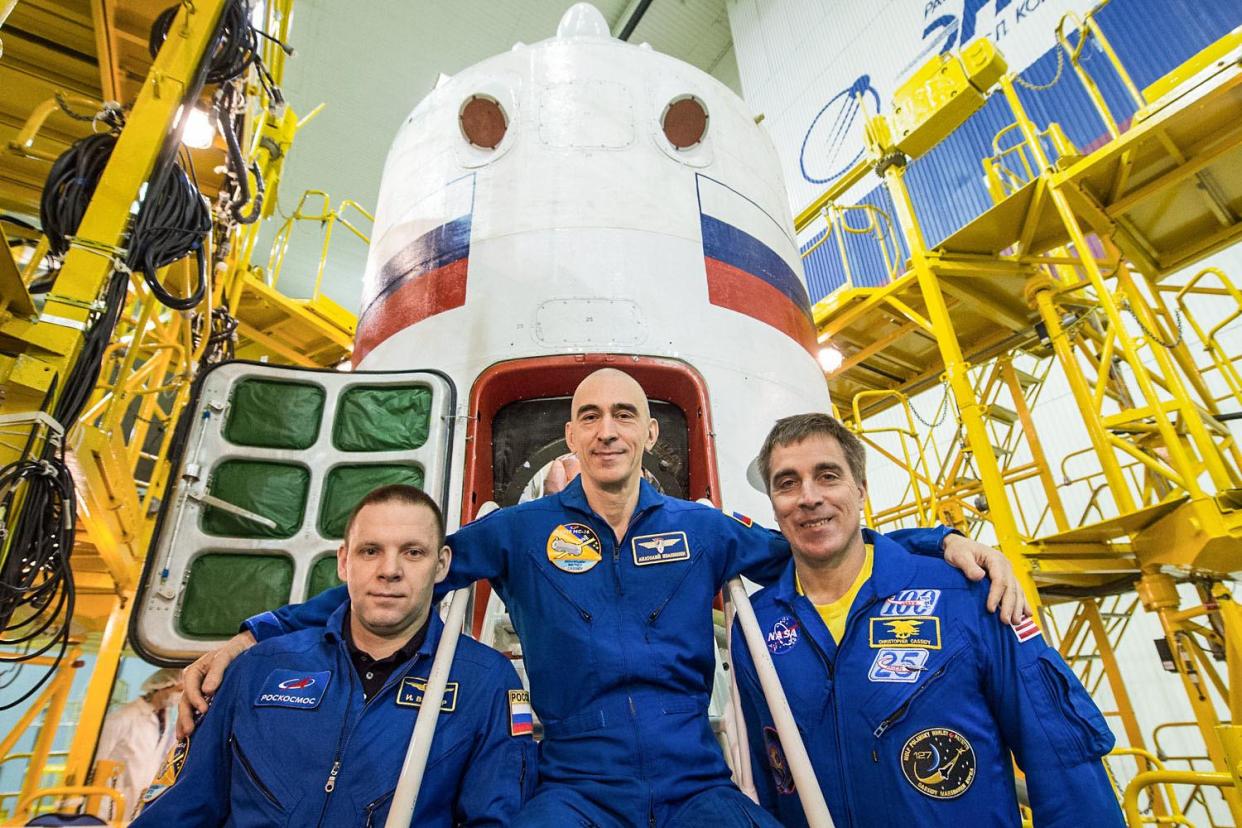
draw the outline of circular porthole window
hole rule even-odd
[[[696,146],[702,142],[707,131],[709,117],[705,105],[697,98],[691,95],[674,98],[666,107],[661,117],[661,125],[664,135],[672,146],[678,150],[685,150]]]
[[[465,101],[459,114],[459,122],[463,136],[471,145],[484,149],[495,149],[503,139],[508,129],[508,119],[500,103],[494,98],[484,95],[473,95]]]

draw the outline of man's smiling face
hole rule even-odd
[[[770,459],[769,493],[779,528],[791,545],[795,554],[813,563],[825,563],[844,554],[860,538],[861,512],[865,497],[865,485],[854,480],[841,445],[831,435],[815,434],[799,442],[773,447]]]
[[[568,446],[577,456],[584,478],[598,488],[607,489],[636,483],[641,473],[643,453],[654,445],[658,434],[658,425],[650,416],[646,397],[640,385],[629,376],[614,369],[601,369],[586,378],[576,389],[571,405],[571,420],[566,424],[565,435]]]

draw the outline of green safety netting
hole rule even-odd
[[[227,440],[235,444],[248,446],[291,449],[303,449],[312,445],[317,438],[324,408],[325,392],[321,386],[254,378],[240,380],[233,388],[224,435]]]
[[[211,506],[204,507],[201,522],[202,530],[210,535],[255,538],[286,538],[292,536],[301,526],[305,510],[310,476],[309,470],[301,466],[266,461],[228,460],[219,464],[213,472],[208,485],[208,494],[254,513],[268,518],[277,524],[276,528],[268,527],[242,516]]]
[[[319,559],[314,563],[310,576],[308,588],[307,599],[311,598],[326,590],[336,586],[342,583],[337,574],[337,555],[330,555]]]
[[[409,450],[418,448],[424,444],[429,433],[432,402],[432,391],[424,386],[382,387],[359,387],[348,388],[340,397],[333,432],[333,443],[338,450],[359,451]]]
[[[192,563],[178,622],[182,634],[193,637],[227,638],[236,634],[242,621],[255,614],[281,606],[289,602],[294,568],[291,560],[282,555],[243,553],[208,553],[198,557]]]
[[[337,466],[329,472],[324,488],[318,523],[321,534],[327,538],[342,538],[349,514],[357,503],[370,491],[381,486],[397,483],[408,484],[421,488],[424,481],[424,471],[418,466],[377,464],[373,465],[349,465]]]

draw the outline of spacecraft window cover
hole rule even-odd
[[[204,533],[215,536],[249,538],[291,538],[302,526],[311,476],[307,467],[288,463],[235,459],[220,462],[211,475],[208,486],[208,494],[253,513],[266,517],[275,523],[276,527],[270,527],[225,510],[209,506],[202,511],[201,526]]]
[[[234,634],[243,620],[258,612],[287,603],[291,595],[294,567],[291,558],[281,554],[243,554],[223,552],[209,552],[195,558],[191,565],[185,589],[185,597],[178,616],[178,625],[183,635],[199,638],[226,638]]]
[[[432,390],[425,386],[360,386],[347,388],[340,396],[331,438],[335,448],[342,451],[367,451],[414,450],[425,444],[431,427]]]
[[[326,395],[323,387],[313,384],[276,381],[260,378],[247,378],[236,383],[232,391],[224,433],[225,439],[237,445],[283,449],[305,449],[314,444],[317,439]]]
[[[468,98],[462,106],[459,116],[459,121],[462,133],[466,140],[473,145],[485,149],[495,149],[503,139],[508,129],[508,118],[502,106],[496,99],[486,95],[476,94]]]
[[[700,144],[706,135],[709,118],[705,105],[698,98],[688,95],[673,99],[665,109],[661,117],[661,125],[665,136],[672,145],[679,150],[689,149]]]
[[[360,500],[375,488],[393,484],[406,484],[422,489],[424,484],[424,470],[415,465],[374,464],[338,465],[329,471],[325,483],[320,507],[318,524],[319,532],[324,538],[335,539],[343,538],[349,515]]]

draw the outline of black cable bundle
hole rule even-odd
[[[13,515],[20,483],[25,483],[22,517],[17,524],[10,548],[10,557],[0,576],[0,616],[5,622],[0,637],[0,645],[24,646],[21,653],[0,656],[0,663],[22,664],[60,645],[54,664],[59,665],[68,645],[71,621],[75,603],[75,592],[70,563],[76,518],[76,499],[72,478],[64,462],[63,448],[49,448],[42,460],[23,459],[0,470],[0,512]],[[0,712],[25,703],[56,671],[55,665],[17,699],[0,703]],[[36,641],[46,636],[45,643],[36,646]]]
[[[132,270],[142,272],[149,288],[159,301],[169,307],[180,310],[191,310],[202,300],[207,282],[208,267],[205,248],[206,235],[212,231],[210,210],[203,197],[179,163],[171,163],[156,172],[149,184],[131,233],[127,263]],[[194,289],[188,297],[175,296],[165,289],[156,278],[158,270],[191,254],[195,254],[198,266],[198,278]]]
[[[237,223],[248,224],[259,219],[265,187],[261,172],[257,164],[246,165],[240,148],[241,114],[236,102],[239,91],[232,82],[240,78],[253,66],[262,85],[274,107],[283,107],[284,101],[281,91],[263,62],[258,50],[258,38],[262,37],[272,41],[289,55],[293,49],[250,24],[250,6],[246,0],[234,0],[224,9],[220,39],[213,51],[206,77],[207,83],[221,84],[213,103],[218,124],[226,142],[228,153],[228,170],[234,189],[230,211]],[[153,58],[167,38],[168,32],[180,7],[172,6],[159,15],[153,25],[148,45]],[[257,190],[252,200],[247,174],[254,176]],[[245,204],[251,204],[248,212],[241,211]]]
[[[180,310],[193,309],[201,300],[205,291],[207,265],[204,247],[206,234],[211,231],[210,210],[197,189],[176,161],[158,168],[149,183],[131,232],[126,263],[131,270],[142,272],[151,292],[165,305]],[[63,256],[68,250],[116,144],[116,135],[97,133],[75,142],[53,165],[43,191],[40,206],[41,220],[53,255]],[[190,254],[196,254],[199,267],[198,281],[191,295],[181,298],[172,294],[157,281],[157,270]]]
[[[279,45],[286,53],[291,54],[291,50],[277,39],[254,27],[250,21],[250,6],[245,0],[233,0],[223,12],[223,24],[220,37],[212,54],[206,80],[209,84],[223,84],[242,75],[253,65],[256,69],[261,83],[275,103],[283,105],[283,97],[258,52],[258,38],[263,37]],[[150,55],[154,58],[165,41],[180,5],[173,5],[159,15],[152,26],[148,44]]]
[[[43,230],[48,239],[50,251],[54,256],[63,256],[69,249],[71,237],[77,230],[118,139],[111,132],[92,135],[77,141],[54,162],[41,195],[40,217]]]

